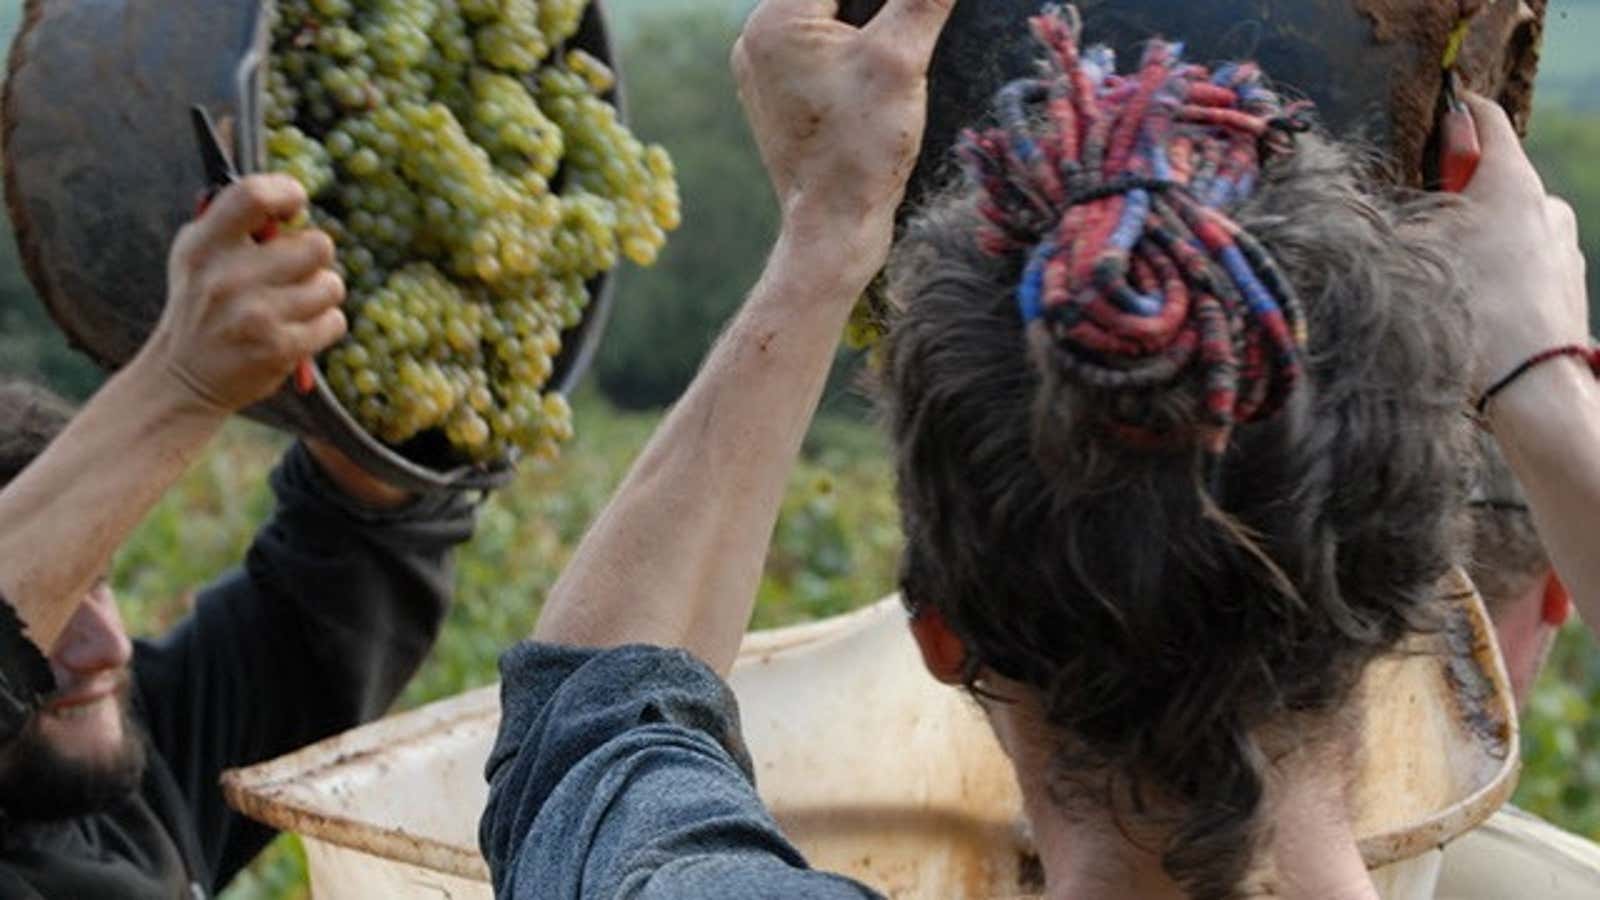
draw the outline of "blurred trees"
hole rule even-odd
[[[622,55],[630,118],[641,139],[665,144],[677,164],[684,209],[684,225],[671,239],[654,269],[621,271],[617,306],[599,355],[597,383],[616,404],[635,409],[669,404],[690,381],[712,340],[758,276],[778,224],[776,204],[738,103],[728,59],[739,21],[719,10],[704,7],[682,12],[649,12],[635,19]]]

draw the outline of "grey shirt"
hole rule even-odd
[[[496,897],[520,900],[589,900],[593,898],[642,900],[795,898],[799,900],[860,900],[881,895],[841,876],[813,871],[782,833],[756,793],[752,766],[741,736],[736,700],[726,683],[685,652],[638,646],[602,651],[526,643],[501,659],[503,723],[487,767],[491,795],[480,826],[480,845],[491,869]]]

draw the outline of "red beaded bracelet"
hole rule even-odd
[[[1483,392],[1476,404],[1476,410],[1480,418],[1485,414],[1490,401],[1528,371],[1546,362],[1563,357],[1577,357],[1582,359],[1596,377],[1600,379],[1600,347],[1573,344],[1552,348],[1536,354],[1514,368],[1505,376],[1495,382]]]

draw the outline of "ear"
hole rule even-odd
[[[967,658],[967,651],[963,642],[949,626],[942,614],[931,606],[923,606],[910,620],[909,627],[919,647],[925,666],[935,679],[947,685],[963,685]]]
[[[1552,571],[1547,575],[1543,598],[1541,617],[1543,622],[1555,628],[1563,627],[1571,616],[1573,607],[1570,594],[1556,573]]]

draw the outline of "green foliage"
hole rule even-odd
[[[1550,660],[1522,718],[1523,771],[1514,803],[1593,840],[1600,841],[1600,757],[1593,752],[1600,742],[1600,650],[1586,625],[1574,623],[1560,635]]]
[[[672,401],[692,375],[711,341],[756,278],[778,222],[770,191],[738,106],[726,58],[748,0],[607,0],[620,38],[633,125],[642,137],[665,144],[678,162],[686,222],[654,269],[621,272],[619,302],[597,365],[599,385],[613,403],[636,410]],[[577,401],[577,438],[556,464],[529,468],[484,506],[476,539],[457,556],[457,599],[439,646],[400,702],[406,708],[493,681],[499,652],[531,630],[543,598],[583,534],[648,438],[658,414],[625,413],[593,395]],[[900,539],[882,438],[856,421],[826,417],[813,429],[783,505],[754,621],[763,627],[834,614],[875,599],[893,587]],[[158,633],[187,611],[186,594],[237,563],[272,502],[264,478],[286,441],[263,428],[231,425],[207,455],[153,512],[121,554],[113,577],[134,630]],[[1582,751],[1600,745],[1600,651],[1584,630],[1573,628],[1562,639],[1524,720],[1524,774],[1517,802],[1565,826],[1600,840],[1600,759]],[[1600,260],[1600,67],[1588,46],[1600,30],[1600,0],[1554,0],[1530,149],[1553,191],[1569,198],[1578,210],[1588,256]],[[31,374],[78,398],[98,385],[99,375],[60,338],[22,277],[12,241],[0,241],[0,370]],[[233,885],[228,900],[301,900],[307,896],[304,855],[295,839],[286,837]],[[0,0],[0,34],[10,35],[21,3]],[[849,405],[842,368],[830,406]],[[1590,267],[1591,295],[1600,298],[1600,263]]]

